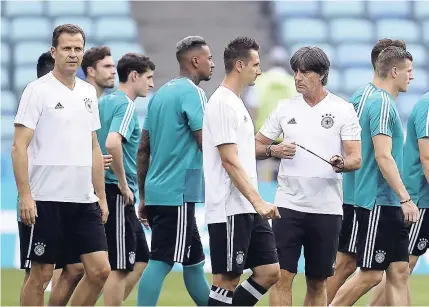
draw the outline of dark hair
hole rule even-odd
[[[96,68],[97,62],[104,59],[107,56],[111,56],[111,51],[109,47],[105,46],[98,46],[100,47],[95,47],[91,48],[85,52],[82,62],[81,66],[84,73],[85,77],[87,76],[87,68],[90,67]]]
[[[392,46],[398,47],[403,49],[406,50],[406,44],[404,40],[393,40],[388,38],[384,38],[384,39],[379,40],[374,46],[371,52],[371,62],[373,66],[374,70],[376,67],[376,62],[379,55],[385,48]]]
[[[200,36],[188,36],[179,41],[176,45],[176,57],[179,62],[181,62],[185,54],[190,51],[196,48],[200,48],[203,46],[207,45],[207,44],[204,38]]]
[[[52,39],[52,46],[57,48],[58,44],[59,38],[62,33],[75,34],[81,34],[83,38],[84,44],[85,46],[85,41],[86,41],[84,32],[79,26],[72,24],[64,24],[56,27],[53,32]]]
[[[129,74],[133,71],[137,71],[137,73],[142,74],[150,70],[155,71],[155,65],[150,59],[150,58],[141,54],[133,53],[127,53],[118,61],[117,70],[120,83],[125,83],[128,79]]]
[[[330,62],[325,52],[321,49],[317,47],[311,46],[301,47],[298,51],[297,50],[290,60],[290,64],[293,71],[296,72],[300,71],[303,72],[314,72],[322,76],[321,82],[324,87],[327,83],[330,66]]]
[[[54,69],[55,61],[50,52],[48,51],[49,52],[42,53],[38,59],[37,66],[37,78],[39,78],[45,75]]]
[[[228,43],[224,51],[224,64],[226,73],[230,73],[238,60],[242,60],[247,64],[250,59],[250,51],[252,50],[259,51],[260,46],[254,39],[247,37],[238,37]]]
[[[376,62],[376,70],[380,78],[386,78],[388,73],[392,68],[396,66],[401,62],[403,62],[408,59],[408,60],[413,61],[412,55],[407,51],[399,47],[391,46],[384,49],[379,55]]]

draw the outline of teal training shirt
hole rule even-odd
[[[358,119],[362,111],[362,106],[366,103],[367,99],[371,96],[376,89],[375,85],[370,82],[366,85],[361,87],[350,97],[349,102],[353,104],[354,108],[357,113]],[[355,205],[355,172],[345,172],[343,175],[343,200],[344,204],[351,205]]]
[[[369,97],[362,109],[360,119],[360,123],[362,130],[361,136],[362,140],[362,166],[355,174],[355,197],[356,205],[368,209],[372,210],[375,205],[400,206],[399,199],[396,194],[388,184],[384,178],[379,168],[375,158],[375,152],[372,138],[377,135],[382,134],[392,137],[392,150],[391,152],[399,171],[402,175],[403,161],[403,152],[404,138],[401,120],[393,99],[391,95],[384,90],[378,89]]]
[[[207,102],[207,98],[203,90],[197,86],[189,78],[178,78],[170,81],[161,87],[154,95],[149,103],[143,128],[149,132],[151,159],[145,183],[145,205],[166,205],[179,206],[186,202],[204,202],[204,184],[202,166],[202,154],[192,132],[202,129],[204,107]]]
[[[103,154],[108,154],[105,144],[109,133],[112,132],[118,132],[123,138],[122,146],[123,152],[123,163],[125,171],[127,183],[130,189],[137,195],[138,188],[136,158],[140,140],[141,130],[139,124],[137,113],[135,110],[135,103],[123,92],[118,90],[100,99],[99,108],[101,127],[97,132],[98,140]],[[110,169],[105,171],[105,184],[118,184],[118,180],[112,170]]]
[[[424,173],[420,158],[420,153],[418,143],[419,139],[429,137],[429,119],[428,115],[429,103],[429,91],[419,99],[412,111],[408,120],[407,127],[407,137],[404,149],[404,168],[403,172],[404,184],[414,203],[418,205],[419,208],[429,208],[429,185]]]

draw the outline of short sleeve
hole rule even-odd
[[[427,106],[426,108],[417,112],[416,111],[416,116],[414,122],[416,133],[418,139],[422,138],[429,137],[429,114]]]
[[[135,104],[131,102],[126,103],[122,103],[115,108],[114,111],[110,127],[109,132],[116,132],[120,134],[125,140],[129,139],[133,131],[134,127],[134,120]]]
[[[91,121],[92,131],[95,131],[101,128],[100,115],[99,113],[98,100],[96,96],[96,94],[93,99],[94,99],[94,101],[92,107],[92,116]]]
[[[393,127],[396,120],[396,116],[395,109],[391,105],[390,100],[387,94],[382,93],[380,97],[369,106],[369,123],[371,132],[371,136],[373,137],[379,134],[383,134],[392,137],[393,132]]]
[[[199,88],[194,88],[184,95],[182,99],[182,112],[186,119],[188,125],[192,131],[202,130],[204,112],[205,106],[207,102],[207,98],[203,90]]]
[[[224,144],[237,144],[238,118],[236,111],[230,106],[223,102],[214,102],[206,112],[205,119],[210,129],[211,134],[213,138],[214,145],[217,146]]]
[[[279,103],[279,106],[275,109],[272,112],[265,121],[263,125],[259,131],[262,134],[266,137],[272,140],[275,140],[283,133],[280,121],[280,117],[281,107]]]
[[[344,141],[357,141],[361,140],[361,127],[359,123],[359,120],[352,104],[350,103],[346,107],[345,121],[342,127],[341,128],[341,139]]]
[[[43,104],[42,99],[40,99],[39,95],[36,89],[33,85],[28,85],[25,89],[21,97],[17,113],[14,122],[16,124],[20,124],[30,129],[35,130],[43,109]]]

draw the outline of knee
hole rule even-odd
[[[336,274],[339,273],[348,277],[353,274],[356,270],[357,266],[355,261],[342,261],[338,263],[337,264],[335,268]]]
[[[111,269],[109,264],[107,264],[105,265],[91,268],[90,270],[86,272],[88,277],[89,278],[94,281],[104,284],[110,275]]]
[[[382,281],[383,277],[384,271],[366,270],[361,270],[359,273],[361,282],[368,287],[374,287],[380,283]]]
[[[402,284],[407,282],[409,278],[410,273],[410,269],[409,265],[404,263],[403,265],[399,265],[395,266],[391,271],[390,267],[387,272],[387,278],[388,278],[390,282],[400,283]]]
[[[326,289],[326,280],[325,278],[321,279],[307,278],[307,292],[314,295],[324,292]]]
[[[64,273],[66,273],[66,277],[71,280],[73,281],[77,281],[81,279],[83,276],[85,272],[83,264],[80,263],[78,264],[67,265],[65,268]]]
[[[45,284],[50,283],[48,282],[52,279],[53,273],[53,265],[38,264],[38,265],[33,264],[33,266],[30,272],[29,279],[32,282],[42,286]]]
[[[281,267],[277,264],[278,265],[274,266],[268,270],[267,271],[265,275],[266,284],[271,286],[275,284],[281,279],[282,275],[280,268]]]
[[[287,288],[291,288],[292,284],[293,281],[296,274],[297,273],[292,273],[286,270],[280,270],[277,282],[273,285],[276,287]]]

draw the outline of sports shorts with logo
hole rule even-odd
[[[359,225],[357,243],[357,266],[361,268],[377,270],[386,270],[390,264],[396,262],[409,261],[408,249],[409,245],[409,229],[405,223],[401,207],[393,206],[383,206],[375,205],[372,211],[361,207],[355,207],[356,215]]]
[[[41,263],[55,264],[62,256],[65,263],[72,263],[77,262],[73,259],[79,259],[80,255],[100,251],[107,251],[107,242],[103,224],[101,218],[101,211],[97,203],[74,203],[60,202],[36,201],[37,213],[36,221],[34,225],[22,227],[22,235],[20,239],[27,244],[21,247],[24,251],[28,251],[25,259]]]
[[[258,214],[249,213],[227,216],[227,223],[216,223],[208,225],[211,262],[213,274],[231,274],[233,275],[242,274],[245,269],[256,267],[269,264],[278,263],[278,259],[273,232],[267,220],[263,218]]]
[[[358,224],[356,216],[355,207],[352,205],[347,204],[343,204],[343,216],[340,234],[339,235],[339,240],[338,251],[343,253],[356,254],[356,247],[358,228]]]
[[[179,263],[185,266],[190,265],[194,265],[204,261],[205,257],[195,217],[195,203],[189,203],[185,202],[182,206],[150,205],[146,206],[149,224],[152,230],[151,245],[151,259],[166,262],[170,264]]]
[[[107,201],[109,212],[108,220],[105,225],[105,229],[108,246],[109,261],[112,270],[122,270],[133,271],[136,259],[136,239],[134,219],[136,215],[134,204],[125,205],[125,200],[117,185],[113,184],[106,184],[105,187]]]
[[[277,207],[282,218],[274,220],[272,225],[279,257],[280,268],[293,273],[297,273],[299,260],[302,248],[304,249],[305,267],[305,275],[309,277],[318,278],[326,278],[333,275],[338,244],[338,240],[341,227],[342,217],[338,215],[307,213],[280,207]]]
[[[419,208],[419,219],[417,223],[411,225],[409,233],[409,244],[408,251],[410,255],[417,256],[422,256],[426,252],[428,248],[429,236],[429,208]]]

